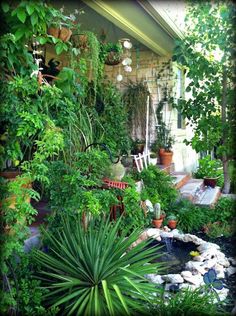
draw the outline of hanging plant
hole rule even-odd
[[[129,125],[131,126],[131,133],[133,130],[133,135],[136,139],[140,138],[145,139],[146,123],[146,112],[147,98],[150,94],[148,90],[147,86],[142,80],[140,81],[134,82],[130,81],[128,82],[127,89],[124,94],[123,99],[126,106],[129,118],[129,121],[133,123]],[[140,132],[140,135],[137,134]]]
[[[118,65],[122,60],[123,53],[123,49],[121,43],[113,43],[109,42],[107,43],[103,43],[101,44],[100,53],[100,60],[107,65]]]

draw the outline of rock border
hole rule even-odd
[[[141,234],[139,238],[132,246],[135,246],[144,240],[151,238],[161,241],[164,238],[173,238],[185,242],[192,242],[199,247],[197,247],[199,254],[186,263],[185,268],[181,273],[175,274],[160,275],[158,274],[148,274],[146,277],[154,283],[164,285],[167,292],[176,285],[180,290],[186,288],[195,289],[205,284],[203,280],[203,276],[208,270],[212,268],[216,271],[217,279],[223,279],[226,277],[236,273],[236,260],[233,258],[226,258],[225,254],[220,251],[220,247],[216,243],[207,242],[197,236],[190,234],[182,234],[177,228],[171,231],[165,226],[164,230],[156,228],[151,228],[147,229]],[[229,289],[224,287],[222,290],[216,290],[220,300],[222,301],[226,299]]]

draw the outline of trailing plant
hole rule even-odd
[[[129,152],[130,148],[130,139],[128,135],[128,119],[126,111],[123,103],[121,98],[121,94],[111,81],[107,83],[101,83],[98,87],[98,93],[97,98],[96,109],[99,115],[101,123],[104,129],[104,135],[101,141],[106,144],[110,149],[114,156],[120,155]]]
[[[154,258],[158,257],[154,248],[144,248],[149,244],[146,240],[135,247],[131,248],[132,243],[137,240],[141,230],[132,232],[127,238],[124,230],[119,233],[119,221],[115,224],[102,220],[90,220],[87,230],[84,230],[78,217],[73,221],[69,221],[66,216],[63,220],[63,231],[51,235],[45,231],[46,236],[50,241],[50,246],[48,254],[42,251],[36,251],[35,255],[42,268],[39,274],[45,288],[50,287],[50,292],[44,296],[46,305],[55,307],[60,306],[62,314],[68,315],[75,313],[79,315],[84,315],[84,313],[100,315],[121,315],[127,313],[133,315],[138,313],[145,314],[148,305],[152,303],[156,300],[154,293],[156,292],[155,285],[147,281],[144,276],[150,273],[157,273],[161,265],[160,263],[152,264],[147,264]]]
[[[130,80],[127,85],[126,89],[123,96],[124,103],[127,109],[128,117],[130,123],[131,121],[130,128],[130,133],[134,139],[140,138],[145,139],[146,123],[147,96],[151,96],[147,86],[144,82],[144,79],[137,82],[133,82]],[[151,97],[149,101],[151,105]]]
[[[211,159],[211,157],[212,156],[208,155],[201,159],[199,159],[199,165],[195,173],[194,172],[194,177],[198,178],[200,179],[205,177],[210,178],[217,178],[217,186],[218,184],[221,188],[222,187],[224,182],[223,171],[222,162],[218,159]]]

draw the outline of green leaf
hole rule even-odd
[[[23,23],[25,23],[26,17],[26,13],[24,9],[20,7],[20,8],[17,9],[17,16],[19,20]]]
[[[8,12],[10,8],[8,3],[3,3],[1,4],[3,12],[6,13]]]
[[[57,43],[55,47],[56,53],[58,55],[60,55],[64,49],[63,45],[64,44],[60,42],[58,43]]]
[[[39,42],[41,45],[45,45],[43,44],[47,43],[48,39],[43,37],[41,37],[39,38]]]
[[[26,9],[28,14],[31,15],[32,15],[35,10],[34,6],[30,4],[28,5],[26,5]]]
[[[17,30],[15,34],[15,40],[17,41],[21,38],[23,38],[21,37],[25,34],[25,30],[22,28],[21,28]]]
[[[31,22],[33,26],[37,24],[38,22],[38,16],[34,13],[31,17]]]

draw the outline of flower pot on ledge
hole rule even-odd
[[[165,166],[167,166],[171,165],[172,161],[173,153],[172,151],[165,151],[164,149],[160,149],[159,151],[160,163]]]
[[[207,186],[214,188],[215,188],[217,181],[218,177],[206,177],[202,178],[204,179],[204,185]]]
[[[161,219],[154,219],[153,218],[152,223],[155,228],[160,228],[161,227],[163,222],[163,218],[159,218]]]

